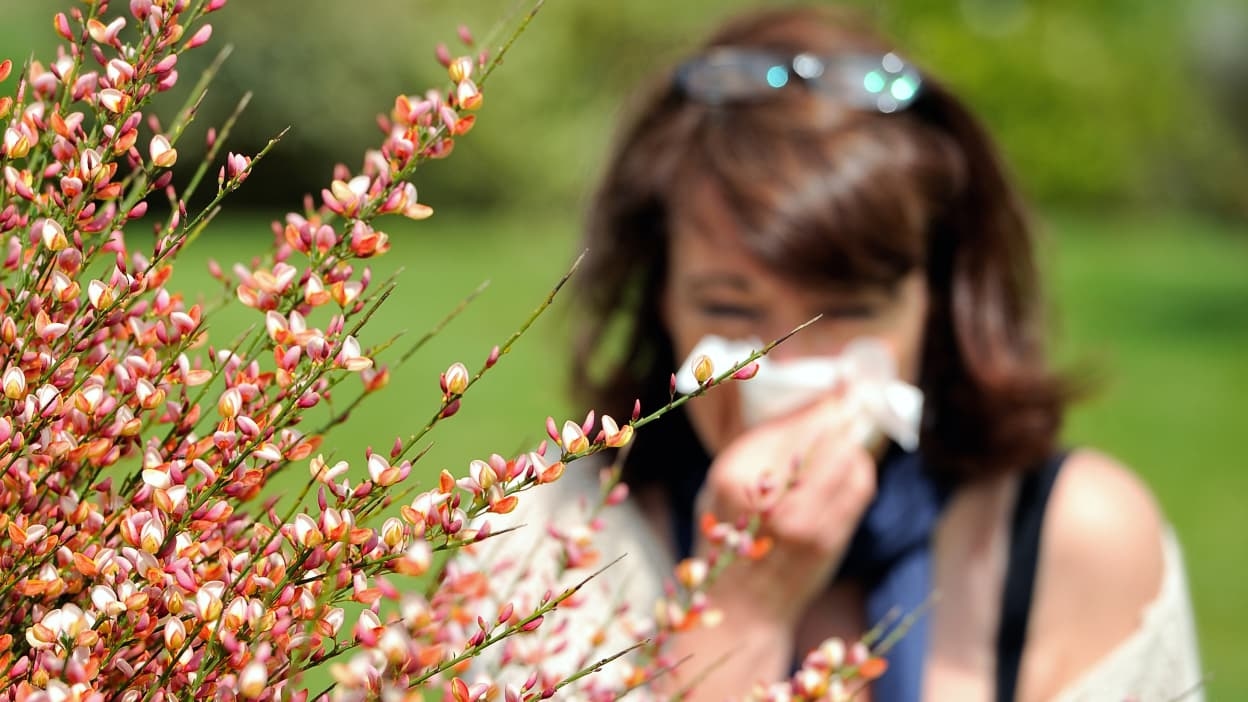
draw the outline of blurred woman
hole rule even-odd
[[[702,340],[776,339],[818,314],[821,319],[771,352],[770,364],[835,358],[864,338],[888,350],[898,379],[923,391],[917,450],[857,436],[838,387],[756,422],[738,384],[727,382],[641,433],[623,468],[642,522],[675,560],[704,551],[695,523],[703,510],[725,519],[750,511],[752,491],[764,472],[799,465],[800,482],[767,511],[761,528],[775,546],[761,561],[735,564],[710,593],[727,618],[721,628],[687,635],[680,643],[691,671],[730,655],[697,689],[697,700],[716,700],[788,674],[794,661],[830,635],[855,640],[893,609],[924,612],[888,656],[890,669],[869,691],[874,700],[1168,699],[1198,684],[1199,672],[1182,564],[1175,541],[1146,486],[1115,459],[1086,448],[1063,449],[1057,438],[1073,387],[1049,365],[1031,225],[987,134],[960,100],[888,42],[847,16],[814,8],[749,13],[727,23],[685,61],[659,75],[626,123],[590,212],[578,298],[583,306],[574,381],[592,407],[625,417],[638,397],[646,410],[668,401],[670,375]]]

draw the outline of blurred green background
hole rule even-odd
[[[1248,30],[1248,5],[1239,0],[1176,3],[997,0],[887,0],[858,3],[917,60],[966,97],[994,132],[1040,216],[1059,352],[1064,360],[1092,363],[1104,379],[1103,391],[1072,414],[1067,438],[1111,451],[1138,470],[1152,486],[1185,545],[1211,699],[1248,699],[1248,669],[1241,664],[1242,636],[1248,629],[1248,510],[1248,459],[1238,440],[1248,424],[1239,405],[1248,394]],[[377,344],[397,331],[424,332],[483,280],[492,280],[490,290],[407,366],[394,371],[393,385],[326,442],[341,456],[357,456],[365,445],[383,446],[425,424],[438,398],[437,373],[457,359],[473,368],[525,318],[574,257],[579,219],[629,87],[691,46],[712,23],[748,3],[720,0],[602,2],[551,0],[490,82],[478,125],[448,161],[429,164],[416,183],[438,215],[423,224],[392,224],[393,252],[376,263],[379,274],[402,270],[398,292],[373,322],[363,341]],[[484,46],[496,46],[529,7],[509,0],[309,2],[305,0],[233,0],[217,20],[213,45],[235,47],[182,150],[182,164],[193,163],[194,142],[248,90],[256,94],[230,146],[251,153],[286,125],[293,130],[203,239],[186,256],[173,284],[193,295],[217,298],[203,264],[210,257],[227,265],[262,252],[270,240],[267,223],[325,184],[336,161],[357,166],[363,149],[379,140],[373,120],[401,92],[415,93],[445,80],[431,54],[438,40],[454,45],[456,24],[468,23]],[[563,384],[565,311],[559,304],[468,398],[461,413],[437,430],[424,469],[461,471],[470,458],[527,447],[542,437],[544,417],[576,415]],[[54,41],[49,19],[58,1],[0,0],[0,57],[48,56]],[[223,339],[258,320],[244,310],[229,308],[211,318]],[[180,65],[186,85],[212,52]]]

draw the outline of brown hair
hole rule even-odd
[[[738,223],[744,245],[771,269],[808,284],[892,285],[912,270],[925,269],[930,301],[919,384],[927,397],[921,440],[923,454],[944,474],[962,480],[1034,465],[1052,452],[1070,387],[1047,367],[1032,235],[1023,207],[985,131],[962,104],[925,72],[921,95],[908,109],[891,114],[854,108],[832,97],[796,85],[777,90],[764,100],[714,105],[685,96],[668,73],[647,93],[624,130],[590,210],[585,245],[589,253],[575,281],[583,309],[573,370],[575,386],[594,407],[625,417],[637,397],[648,412],[667,401],[669,375],[677,365],[659,313],[673,205],[698,207],[707,182]],[[882,54],[894,48],[847,15],[809,8],[762,11],[730,21],[706,45],[831,56],[853,52]],[[698,459],[684,419],[670,417],[645,430],[625,472],[630,481],[672,480],[688,470],[672,463]],[[658,465],[647,445],[663,445],[666,465]],[[675,445],[680,439],[689,450],[683,458]]]

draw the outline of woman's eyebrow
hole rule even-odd
[[[737,273],[725,272],[711,272],[692,276],[686,286],[690,292],[701,292],[708,288],[726,287],[738,292],[749,292],[752,287],[747,277]]]

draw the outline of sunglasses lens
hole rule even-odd
[[[813,89],[845,101],[858,108],[890,113],[908,107],[920,93],[921,79],[918,71],[894,54],[874,55],[843,55],[827,58],[802,53],[790,58],[772,53],[720,47],[682,64],[677,70],[676,81],[687,96],[704,103],[715,105],[764,99],[793,82],[801,82]]]
[[[677,70],[677,82],[687,95],[705,103],[713,104],[764,99],[774,90],[786,86],[791,80],[790,71],[783,57],[757,52],[745,52],[725,49],[712,52],[685,63]]]
[[[881,56],[845,56],[830,64],[828,73],[819,83],[820,88],[830,94],[834,94],[862,109],[871,109],[886,113],[894,112],[908,107],[919,95],[921,84],[919,72],[892,53]]]

